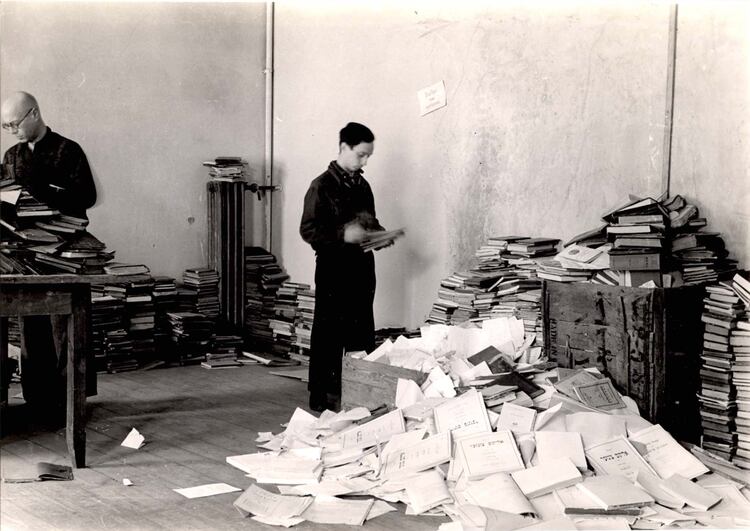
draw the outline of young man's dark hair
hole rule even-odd
[[[345,127],[340,130],[339,137],[339,144],[343,142],[352,148],[361,143],[369,143],[374,141],[375,137],[371,130],[366,126],[362,124],[354,122],[349,122]]]

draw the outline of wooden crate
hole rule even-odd
[[[545,340],[550,358],[562,367],[597,367],[611,379],[620,392],[634,399],[643,417],[661,424],[674,435],[686,441],[697,441],[700,431],[699,407],[696,395],[700,385],[699,373],[702,338],[701,312],[704,288],[697,286],[663,289],[652,289],[610,286],[587,283],[569,283],[545,282],[543,308]]]
[[[362,406],[371,410],[385,404],[390,407],[394,407],[398,378],[414,380],[420,386],[426,378],[428,374],[417,371],[388,365],[384,363],[367,361],[346,356],[342,360],[342,387],[341,404],[342,410]]]

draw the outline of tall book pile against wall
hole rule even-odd
[[[106,294],[104,285],[98,284],[92,284],[91,289],[91,348],[94,354],[97,371],[106,371],[108,363],[107,350],[105,344],[105,339],[108,333],[120,330],[124,332],[125,314],[125,305],[124,300]]]
[[[219,275],[215,270],[204,267],[187,268],[183,273],[183,288],[196,292],[195,311],[213,319],[217,318],[220,310],[219,295]]]
[[[735,358],[734,365],[734,382],[737,394],[737,416],[735,420],[738,439],[738,445],[734,461],[739,466],[746,469],[750,469],[750,280],[748,274],[742,275],[738,273],[734,276],[731,284],[735,294],[740,300],[744,307],[742,312],[737,316],[736,327],[730,330],[729,339],[729,345],[733,350]]]
[[[104,342],[106,366],[105,370],[111,373],[137,369],[139,364],[133,353],[133,342],[129,337],[128,332],[124,328],[105,331]]]
[[[274,307],[274,316],[270,321],[270,326],[273,332],[274,342],[273,352],[285,356],[289,356],[300,353],[295,347],[298,343],[297,330],[301,317],[298,305],[299,294],[310,291],[310,285],[293,282],[287,280],[282,283],[276,292]],[[309,346],[309,330],[303,330],[303,334],[306,334]]]
[[[704,310],[701,318],[704,324],[704,344],[701,356],[702,364],[700,369],[701,387],[699,395],[700,411],[702,429],[701,446],[729,461],[734,457],[737,447],[737,435],[735,419],[737,415],[737,390],[734,380],[736,365],[735,352],[730,340],[743,306],[730,285],[722,283],[706,287],[707,296],[704,300]]]
[[[261,247],[252,246],[245,248],[245,284],[246,290],[245,313],[245,323],[248,335],[248,343],[253,348],[269,352],[273,350],[274,336],[269,321],[275,317],[274,308],[276,300],[276,293],[283,282],[290,278],[277,262],[275,256]]]
[[[129,337],[133,343],[133,354],[140,363],[153,361],[155,352],[154,330],[155,324],[155,314],[152,293],[154,281],[150,275],[144,274],[125,283],[125,308]]]
[[[171,340],[171,329],[167,313],[178,311],[178,291],[174,277],[162,276],[153,276],[154,283],[152,291],[152,297],[154,305],[154,315],[155,319],[154,328],[154,336],[155,348],[159,358],[166,361],[173,358],[173,354],[171,351],[173,344]]]
[[[295,318],[295,340],[294,344],[295,348],[289,355],[298,361],[305,363],[309,361],[311,342],[311,333],[314,319],[315,305],[315,292],[309,285],[303,284],[299,284],[306,287],[297,291],[297,312]]]

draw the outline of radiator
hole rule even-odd
[[[231,327],[241,331],[244,324],[244,305],[245,293],[244,270],[245,199],[245,182],[208,181],[207,185],[208,205],[208,267],[215,269],[219,273],[220,281],[219,285],[220,317]]]

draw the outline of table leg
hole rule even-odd
[[[6,379],[6,371],[8,371],[8,317],[0,317],[0,376],[2,379],[0,382],[0,405],[5,406],[8,400],[8,389],[9,380]]]
[[[86,362],[88,347],[88,314],[85,310],[86,299],[88,295],[77,290],[72,293],[72,312],[68,320],[67,390],[66,435],[68,450],[74,468],[85,468],[85,456],[86,434],[85,428],[86,378]]]

